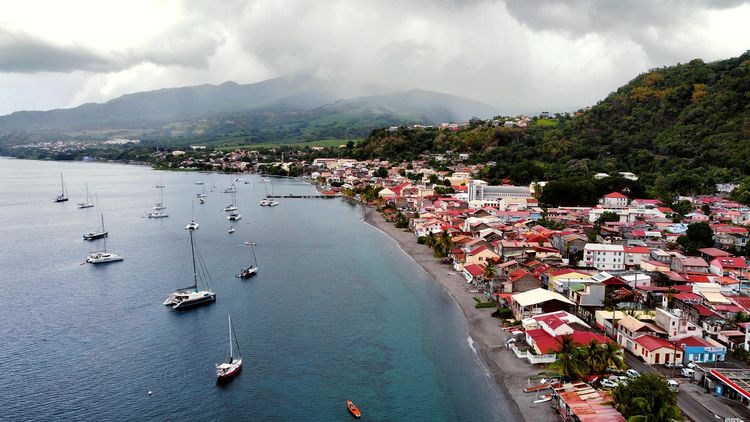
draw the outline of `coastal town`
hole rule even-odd
[[[511,355],[529,370],[527,394],[533,396],[532,407],[548,404],[566,420],[626,420],[612,405],[611,391],[642,373],[660,373],[677,393],[683,416],[696,421],[708,416],[731,420],[748,419],[750,364],[750,300],[746,246],[749,239],[750,209],[722,194],[678,198],[691,206],[681,214],[655,199],[633,198],[622,192],[607,193],[593,206],[547,208],[537,199],[545,183],[533,183],[529,186],[493,185],[474,177],[482,166],[457,166],[448,171],[434,171],[423,161],[396,163],[319,157],[306,168],[310,179],[321,183],[323,192],[349,197],[381,212],[383,219],[411,237],[411,241],[432,252],[433,260],[456,274],[451,281],[472,296],[484,318],[497,320],[494,342],[502,340],[504,347],[494,353]],[[559,364],[567,347],[598,347],[615,347],[624,365],[573,379]],[[618,176],[637,180],[637,175],[624,171]],[[547,377],[533,376],[546,371]],[[728,188],[717,186],[717,192]]]

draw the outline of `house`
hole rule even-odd
[[[604,244],[588,243],[584,248],[583,264],[589,267],[594,267],[600,270],[606,271],[617,270],[625,270],[625,251],[623,245]]]
[[[683,338],[695,336],[702,337],[702,328],[684,318],[680,309],[672,309],[672,313],[668,310],[657,307],[655,321],[657,326],[667,332],[668,339],[671,341],[679,340]]]
[[[666,337],[667,333],[662,329],[650,321],[643,321],[629,315],[625,315],[621,320],[617,322],[617,334],[616,338],[618,343],[625,349],[634,353],[635,343],[636,338],[646,335],[650,335],[661,338]]]
[[[650,251],[648,247],[642,246],[624,246],[625,258],[625,268],[631,269],[636,267],[640,267],[641,262],[644,260],[648,260],[650,256]]]
[[[681,274],[686,273],[704,274],[708,273],[709,266],[707,262],[701,258],[695,257],[674,257],[671,264],[671,269],[676,272]]]
[[[562,292],[569,289],[570,284],[577,284],[584,280],[588,280],[591,278],[591,274],[587,272],[568,268],[564,268],[562,269],[550,270],[542,273],[540,278],[541,280],[541,287],[559,292]]]
[[[634,343],[633,353],[649,365],[659,364],[663,364],[671,362],[681,362],[683,358],[683,352],[675,344],[671,343],[665,339],[651,335],[643,335],[635,339]]]
[[[523,292],[539,288],[541,284],[539,278],[532,273],[524,269],[519,268],[514,271],[509,273],[503,283],[503,292]]]
[[[725,346],[712,339],[703,339],[699,337],[687,337],[678,341],[683,352],[683,363],[687,364],[691,362],[711,362],[724,361],[727,350]]]
[[[529,291],[511,295],[511,308],[516,319],[520,320],[544,313],[558,311],[562,310],[569,311],[574,303],[565,297],[558,293],[549,291],[541,288],[537,288]]]
[[[627,207],[628,201],[628,197],[618,192],[613,192],[603,196],[600,202],[604,208],[623,208]]]
[[[709,272],[721,276],[729,276],[732,274],[743,277],[747,274],[748,266],[746,261],[742,258],[724,256],[715,258],[709,263]]]
[[[484,264],[490,261],[499,261],[499,256],[490,249],[485,246],[480,246],[476,248],[467,252],[465,259],[465,265],[474,264]]]
[[[484,268],[482,265],[474,264],[470,264],[463,267],[463,274],[467,281],[467,283],[476,283],[480,277],[481,278],[484,273]]]

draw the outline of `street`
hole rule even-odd
[[[709,411],[690,395],[681,389],[678,394],[677,399],[678,406],[682,411],[684,416],[688,419],[697,422],[705,422],[719,419],[723,421],[726,415],[720,415],[720,418],[716,418],[715,414]],[[656,369],[646,364],[625,350],[624,355],[626,364],[640,373],[660,373]],[[676,370],[674,374],[680,374]]]

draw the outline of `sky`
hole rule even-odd
[[[380,85],[396,91],[420,88],[481,100],[505,114],[575,110],[598,102],[620,86],[646,70],[701,58],[707,62],[737,56],[750,49],[750,1],[726,0],[496,0],[318,0],[153,0],[103,1],[71,0],[59,1],[20,0],[0,2],[0,116],[19,110],[42,110],[73,107],[88,102],[103,102],[130,92],[229,81],[252,83],[280,76],[311,75],[332,80],[348,79]]]

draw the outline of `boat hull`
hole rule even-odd
[[[229,370],[225,372],[221,372],[217,370],[217,383],[221,383],[230,381],[232,379],[236,376],[241,372],[242,365],[240,361],[240,363]]]
[[[66,197],[64,198],[56,198],[55,197],[54,202],[63,202],[68,201],[68,198]]]
[[[108,232],[104,232],[106,233],[88,234],[83,235],[83,239],[86,240],[94,240],[104,238],[108,236]]]
[[[199,298],[186,300],[181,301],[173,305],[173,309],[182,310],[196,307],[209,304],[215,302],[216,298],[216,295],[212,293]]]
[[[355,418],[359,418],[361,417],[361,413],[360,411],[351,401],[347,400],[346,405],[347,403],[347,409],[350,414]]]

